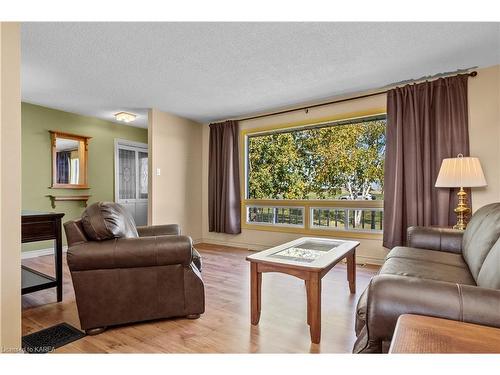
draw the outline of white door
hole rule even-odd
[[[125,207],[132,215],[135,221],[138,226],[147,224],[148,208],[148,148],[147,144],[117,139],[115,142],[115,202],[119,203]]]

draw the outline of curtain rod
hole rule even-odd
[[[442,73],[430,76],[426,76],[416,79],[398,82],[387,85],[383,87],[385,89],[371,93],[359,95],[341,99],[334,100],[327,102],[305,106],[297,108],[293,108],[269,113],[245,117],[243,118],[235,118],[234,121],[244,121],[293,112],[303,110],[307,111],[310,109],[338,103],[370,97],[386,93],[391,89],[403,84],[407,84],[419,82],[425,80],[434,79],[444,77],[456,76],[464,74],[468,75],[470,77],[474,77],[478,75],[477,71],[468,72],[469,68],[452,72]]]

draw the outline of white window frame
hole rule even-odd
[[[248,194],[249,178],[248,171],[248,141],[250,137],[276,132],[304,129],[314,127],[320,127],[326,124],[335,122],[339,123],[361,121],[365,121],[375,117],[387,117],[385,108],[364,111],[357,115],[341,115],[326,120],[302,122],[292,124],[274,125],[269,127],[244,129],[240,131],[240,148],[242,153],[240,157],[241,210],[241,220],[242,228],[247,229],[262,230],[312,235],[319,235],[355,238],[382,239],[382,230],[355,229],[357,228],[342,229],[326,228],[313,226],[313,208],[326,208],[356,210],[371,209],[384,211],[384,200],[296,200],[274,199],[249,199]],[[253,223],[248,221],[248,207],[260,207],[266,207],[303,208],[304,218],[302,226],[285,224],[261,223]]]

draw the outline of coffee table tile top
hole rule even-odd
[[[354,247],[358,246],[360,242],[325,238],[303,237],[298,239],[246,257],[249,261],[276,263],[314,269],[323,268],[329,264],[334,263],[341,259]]]

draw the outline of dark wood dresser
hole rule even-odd
[[[62,302],[63,293],[62,286],[63,282],[62,263],[62,229],[61,220],[65,213],[40,212],[34,211],[22,211],[22,221],[21,236],[22,243],[50,240],[54,240],[55,270],[55,277],[50,276],[25,266],[22,266],[22,295],[49,288],[56,288],[58,302]]]

